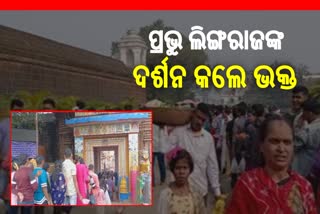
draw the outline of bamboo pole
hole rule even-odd
[[[39,134],[38,119],[38,114],[36,111],[35,116],[35,120],[36,134],[36,154],[39,155]]]

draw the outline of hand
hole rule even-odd
[[[245,133],[241,133],[239,134],[235,137],[239,140],[244,140],[249,136]]]
[[[224,200],[228,197],[226,195],[222,194],[215,196],[215,200],[217,201],[218,200]]]
[[[37,170],[36,177],[39,177],[42,173],[43,172],[39,170],[38,172]]]
[[[82,195],[80,193],[79,196],[78,196],[80,201],[84,200],[83,199]]]
[[[52,200],[48,200],[48,205],[53,205]]]
[[[20,202],[22,202],[24,198],[23,194],[20,192],[19,191],[17,195],[18,197]]]

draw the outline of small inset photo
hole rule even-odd
[[[35,206],[39,205],[52,206],[90,206],[95,205],[152,206],[152,175],[151,170],[152,150],[152,111],[15,111],[11,111],[11,149],[12,161],[11,184],[11,206]]]

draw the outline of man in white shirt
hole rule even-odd
[[[77,203],[77,195],[82,202],[82,198],[83,199],[79,191],[79,190],[76,177],[76,166],[73,161],[72,157],[72,153],[71,149],[67,148],[64,155],[65,161],[63,162],[63,166],[62,170],[65,178],[67,187],[65,203],[67,205],[76,205]]]
[[[219,169],[217,160],[215,147],[212,135],[203,128],[205,122],[209,116],[209,109],[207,105],[201,102],[194,111],[192,117],[190,124],[186,126],[180,127],[175,128],[169,136],[169,141],[172,147],[179,146],[187,150],[191,155],[194,161],[194,168],[193,172],[190,176],[189,179],[191,187],[192,188],[203,196],[205,200],[208,193],[208,184],[210,184],[213,190],[216,197],[221,195],[219,179]]]

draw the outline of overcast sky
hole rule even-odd
[[[246,69],[250,69],[259,64],[270,64],[276,60],[280,61],[285,60],[289,61],[296,65],[303,64],[307,65],[312,73],[320,73],[320,61],[319,57],[320,45],[320,30],[319,26],[320,12],[308,12],[288,11],[284,12],[258,11],[253,12],[247,11],[165,11],[50,11],[0,11],[0,24],[58,41],[67,44],[89,50],[98,53],[109,56],[111,55],[111,45],[112,41],[117,41],[125,34],[128,29],[138,29],[143,26],[151,24],[155,20],[160,19],[164,20],[165,24],[174,28],[188,36],[191,31],[190,28],[195,25],[200,25],[204,27],[204,33],[213,30],[223,30],[227,32],[234,30],[244,31],[261,30],[265,33],[270,30],[276,30],[284,32],[285,37],[282,41],[282,50],[278,51],[273,50],[266,47],[261,51],[232,51],[226,45],[223,51],[208,51],[209,59],[210,63],[238,64],[243,65]]]

